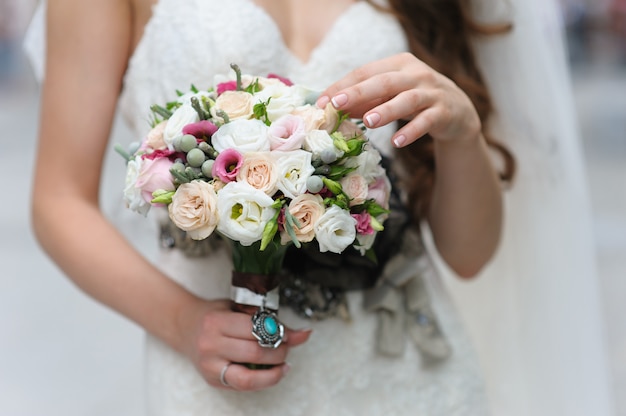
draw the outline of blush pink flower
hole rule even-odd
[[[356,228],[357,233],[361,235],[371,235],[375,232],[371,225],[371,220],[370,216],[366,211],[361,213],[354,213],[350,215],[357,221]]]
[[[389,201],[391,189],[391,184],[386,176],[382,176],[375,180],[368,188],[367,199],[374,199],[382,208],[389,209]]]
[[[237,89],[237,85],[236,81],[232,80],[233,81],[222,82],[224,83],[219,83],[216,88],[218,96],[219,94],[220,96],[223,92],[228,91],[234,91]]]
[[[269,74],[268,74],[267,78],[272,79],[277,79],[279,80],[283,83],[288,86],[292,86],[293,84],[294,83],[287,78],[271,73]]]
[[[138,176],[136,181],[135,186],[141,190],[143,199],[147,202],[151,202],[153,198],[153,191],[160,190],[173,191],[175,188],[170,170],[173,163],[167,158],[159,158],[157,159],[144,159]],[[163,206],[160,204],[155,204],[155,206]]]
[[[201,121],[189,124],[183,127],[182,134],[190,134],[199,139],[204,138],[210,137],[217,131],[218,127],[213,123],[207,120],[201,120]]]
[[[298,116],[288,114],[279,118],[269,127],[268,132],[271,150],[288,151],[294,150],[302,148],[302,146],[306,137],[304,120]]]
[[[219,178],[223,183],[228,183],[236,180],[237,175],[243,163],[243,155],[234,149],[227,149],[219,153],[212,168],[212,174],[214,178]]]

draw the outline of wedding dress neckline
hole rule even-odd
[[[288,45],[278,24],[268,11],[261,6],[257,4],[252,0],[242,0],[242,2],[250,5],[256,12],[260,18],[267,21],[267,26],[272,32],[272,36],[278,39],[277,43],[287,56],[288,55],[290,60],[296,63],[301,67],[306,67],[312,65],[317,58],[319,57],[326,47],[331,42],[338,32],[338,29],[344,20],[349,19],[352,14],[359,7],[363,5],[370,5],[366,2],[358,0],[351,4],[337,16],[327,31],[322,38],[309,52],[306,60],[299,57]]]

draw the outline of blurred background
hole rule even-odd
[[[5,198],[0,208],[0,258],[3,271],[0,280],[0,416],[142,415],[142,333],[138,328],[82,295],[40,251],[31,233],[29,223],[29,197],[36,141],[39,92],[32,70],[22,51],[23,36],[35,6],[36,0],[0,0],[0,172]],[[617,413],[626,416],[626,230],[626,0],[560,0],[571,69],[571,77],[578,113],[592,202],[596,244]],[[113,218],[126,215],[117,195],[123,179],[121,159],[109,152],[101,202],[107,214]],[[112,143],[129,141],[122,123],[117,122]],[[141,234],[145,240],[144,249],[149,256],[156,238],[147,229]],[[146,227],[145,220],[136,216],[132,229]]]

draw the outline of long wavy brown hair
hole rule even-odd
[[[471,19],[468,0],[388,0],[389,10],[384,9],[393,14],[401,24],[407,36],[410,50],[414,55],[434,69],[451,79],[466,93],[473,103],[482,122],[484,136],[488,145],[503,158],[503,168],[500,174],[502,180],[509,183],[512,179],[515,171],[515,161],[511,153],[507,148],[492,137],[487,129],[487,121],[493,110],[492,100],[477,64],[471,42],[472,36],[503,34],[511,29],[511,24],[491,25],[481,25]],[[411,175],[404,175],[403,183],[408,195],[410,208],[416,222],[427,216],[435,177],[435,164],[433,139],[429,136],[425,136],[401,151],[396,152],[396,157]]]

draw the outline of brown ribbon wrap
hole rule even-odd
[[[268,275],[233,271],[231,277],[231,286],[245,288],[259,295],[265,295],[269,292],[278,287],[279,283],[279,275]],[[231,300],[231,310],[239,312],[243,312],[252,315],[256,312],[259,307],[252,305],[246,305],[237,303]],[[275,312],[277,310],[266,308]]]

